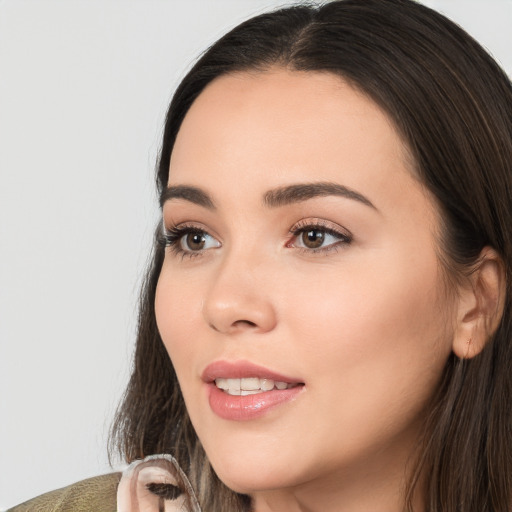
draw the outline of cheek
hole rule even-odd
[[[164,344],[180,379],[181,370],[191,365],[179,364],[182,360],[186,361],[194,345],[191,339],[194,335],[193,326],[197,324],[201,301],[193,279],[185,282],[178,279],[176,274],[168,272],[164,267],[158,281],[155,298],[155,312],[158,329]]]
[[[323,279],[319,278],[315,283],[314,291],[306,295],[298,290],[288,290],[290,299],[286,316],[290,318],[291,339],[300,340],[305,373],[314,366],[320,374],[319,386],[330,386],[336,383],[342,390],[354,389],[354,394],[344,393],[344,397],[354,397],[354,408],[362,397],[378,393],[384,403],[402,395],[410,395],[411,388],[422,400],[431,394],[440,376],[451,349],[450,304],[444,297],[437,262],[434,258],[419,265],[384,265],[377,260],[370,265],[353,266],[337,274],[331,273]]]
[[[302,374],[307,376],[310,395],[314,398],[314,410],[318,414],[311,414],[311,430],[319,433],[319,438],[343,437],[344,442],[330,448],[332,454],[354,455],[395,438],[408,438],[417,426],[438,383],[450,351],[450,333],[439,302],[439,291],[436,265],[427,280],[420,271],[414,280],[407,272],[391,274],[390,269],[374,266],[375,271],[364,270],[365,279],[356,269],[315,283],[318,293],[300,294],[298,290],[288,290],[288,296],[292,297],[288,311],[290,337],[299,356],[295,358]],[[317,439],[315,449],[324,450],[323,442]]]

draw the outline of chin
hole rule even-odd
[[[234,491],[243,494],[252,494],[256,492],[269,491],[297,486],[307,481],[297,462],[297,455],[293,461],[279,458],[267,453],[253,455],[244,452],[233,458],[227,457],[219,461],[214,458],[211,462],[216,474],[225,485]]]
[[[281,488],[291,487],[290,483],[282,478],[282,472],[276,474],[273,470],[268,471],[260,466],[258,470],[250,470],[246,468],[243,474],[240,473],[236,474],[232,471],[228,471],[224,473],[217,473],[220,479],[227,487],[236,492],[242,494],[251,495],[256,492],[270,491]]]

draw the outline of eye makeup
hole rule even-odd
[[[333,250],[337,251],[343,246],[349,245],[353,238],[352,233],[338,225],[323,219],[313,218],[300,220],[288,232],[293,237],[285,243],[285,248],[296,249],[306,254],[316,254],[321,253],[326,254]],[[189,223],[185,223],[168,227],[164,225],[159,241],[160,245],[170,248],[174,254],[183,257],[195,257],[203,255],[211,249],[216,249],[222,247],[222,243],[209,233],[205,228]]]

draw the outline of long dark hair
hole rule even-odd
[[[436,198],[443,224],[440,258],[449,275],[457,277],[472,267],[485,245],[494,248],[503,261],[507,277],[504,314],[497,330],[479,355],[467,361],[450,355],[431,410],[403,507],[412,511],[411,498],[420,476],[425,508],[431,512],[512,511],[512,429],[511,412],[512,380],[511,307],[510,298],[512,267],[512,91],[511,82],[491,57],[462,29],[438,13],[412,0],[339,0],[318,7],[296,6],[251,18],[228,33],[205,52],[177,88],[168,111],[156,181],[160,192],[166,187],[173,144],[188,109],[208,83],[226,73],[282,66],[292,70],[332,72],[369,96],[388,113],[412,155],[418,177]],[[189,475],[205,511],[249,511],[250,500],[227,489],[214,474],[190,422],[174,371],[157,329],[154,308],[155,290],[163,259],[163,249],[155,242],[153,262],[147,274],[141,299],[138,337],[132,376],[113,427],[113,443],[128,461],[154,453],[171,452]]]

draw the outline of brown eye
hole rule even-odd
[[[295,247],[307,252],[314,253],[321,252],[326,253],[332,250],[336,250],[342,246],[347,246],[351,244],[352,240],[352,235],[348,233],[343,233],[341,226],[339,229],[321,224],[309,224],[311,225],[299,226],[290,232],[294,235],[293,240],[286,246],[291,247]]]
[[[204,233],[192,232],[187,234],[184,238],[183,242],[186,250],[194,251],[198,251],[203,249],[206,243],[206,238]]]
[[[173,227],[165,228],[162,238],[159,240],[162,245],[171,249],[176,254],[200,255],[210,249],[219,248],[222,244],[214,237],[207,232],[199,228],[178,225]]]
[[[303,245],[310,249],[315,249],[321,247],[324,242],[325,238],[325,234],[323,231],[316,229],[309,229],[311,230],[304,231],[301,236]]]
[[[187,231],[181,233],[176,240],[179,241],[180,250],[186,253],[200,253],[209,249],[221,247],[221,244],[216,239],[206,232],[198,229],[187,229]]]

